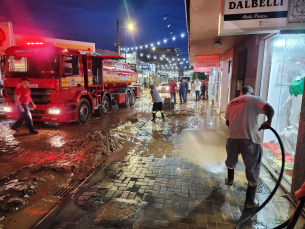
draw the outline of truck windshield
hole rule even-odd
[[[56,56],[40,56],[30,57],[26,56],[22,57],[16,56],[9,56],[6,61],[5,70],[5,77],[19,78],[24,75],[25,75],[30,78],[54,78],[59,75],[58,72],[58,57]]]

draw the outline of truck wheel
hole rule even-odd
[[[109,110],[104,105],[100,105],[96,111],[95,109],[95,114],[99,116],[105,115],[107,114]],[[105,95],[102,100],[103,104],[104,104],[108,107],[110,106],[108,97]]]
[[[86,99],[84,98],[80,100],[78,106],[78,122],[81,123],[86,123],[89,119],[91,116],[91,107],[89,101]]]
[[[130,106],[131,95],[129,91],[128,90],[125,94],[125,102],[122,104],[120,104],[121,107],[126,108]]]
[[[135,104],[136,100],[136,95],[135,91],[132,91],[131,94],[130,106],[133,106]]]
[[[102,106],[99,106],[99,108],[100,112],[104,115],[107,115],[108,111],[109,111],[108,108],[110,106],[109,104],[109,100],[107,96],[105,95],[103,98],[102,102],[104,103],[100,105]],[[107,106],[102,105],[104,104]]]

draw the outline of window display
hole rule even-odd
[[[303,91],[304,87],[305,73],[305,34],[286,34],[284,35],[278,35],[265,41],[265,51],[263,75],[264,81],[262,82],[270,84],[268,85],[262,86],[262,90],[267,90],[267,102],[271,104],[276,112],[271,126],[276,129],[282,139],[285,150],[286,159],[285,174],[286,181],[291,182],[294,162],[294,158],[297,144],[297,137],[298,133]],[[281,153],[279,145],[275,137],[269,131],[265,131],[263,141],[264,156],[267,160],[275,169],[279,171],[281,162]]]

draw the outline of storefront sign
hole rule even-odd
[[[149,71],[150,69],[149,65],[142,65],[142,71],[147,70]]]
[[[305,0],[221,0],[221,11],[219,27],[219,35],[251,34],[252,33],[268,33],[277,32],[280,30],[291,30],[304,29],[305,23],[305,13],[304,9],[305,5]]]
[[[137,72],[137,69],[136,64],[129,64],[130,69],[136,72]]]
[[[196,66],[197,68],[206,67],[219,67],[220,65],[220,59],[219,55],[214,55],[212,56],[196,56]]]
[[[197,67],[195,63],[193,66],[193,72],[206,72],[204,73],[211,72],[212,71],[212,67]]]

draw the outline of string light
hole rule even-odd
[[[164,42],[165,43],[168,41],[165,39]]]

